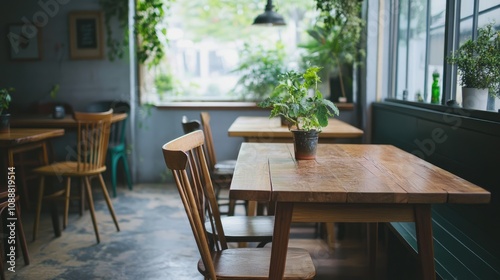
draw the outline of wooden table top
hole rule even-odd
[[[482,188],[413,155],[390,145],[344,144],[318,144],[317,160],[294,160],[293,144],[253,143],[242,143],[230,189],[230,198],[237,199],[267,201],[346,203],[423,203],[427,204],[438,203],[489,203],[491,194]]]
[[[77,127],[77,123],[72,115],[67,115],[61,119],[55,119],[50,115],[11,115],[10,125],[11,127],[40,128],[68,128],[68,129]],[[118,113],[113,115],[111,122],[114,123],[123,120],[127,117],[127,113]]]
[[[27,128],[10,128],[10,132],[0,133],[0,147],[8,147],[21,144],[34,142],[44,140],[50,138],[64,135],[64,129],[49,129]]]
[[[292,135],[287,126],[282,126],[279,118],[259,117],[239,116],[232,124],[228,130],[228,135],[232,137],[246,137],[266,139],[279,138],[287,138],[292,139]],[[363,131],[349,124],[334,118],[330,118],[328,126],[324,127],[319,135],[319,138],[355,138],[363,136]]]

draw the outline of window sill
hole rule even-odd
[[[473,118],[491,121],[500,122],[500,113],[493,111],[483,111],[479,110],[465,109],[461,107],[453,107],[444,105],[407,101],[389,98],[384,101],[420,108],[441,112],[446,113],[456,114]]]
[[[166,102],[159,105],[153,105],[157,108],[162,109],[196,109],[200,108],[222,110],[232,110],[236,109],[241,110],[267,110],[269,109],[259,107],[255,102]],[[354,103],[334,103],[340,111],[348,111],[354,109]]]

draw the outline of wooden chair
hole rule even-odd
[[[227,243],[230,239],[226,225],[223,221],[238,218],[246,221],[246,226],[239,229],[239,230],[263,228],[262,224],[255,224],[253,220],[257,217],[243,216],[232,216],[221,219],[203,146],[205,142],[203,131],[195,131],[164,144],[162,148],[166,165],[172,172],[202,259],[198,263],[198,270],[208,279],[267,279],[269,271],[271,248],[246,248],[228,249]],[[285,274],[285,279],[312,279],[315,275],[315,269],[310,256],[308,252],[302,249],[295,249],[289,248],[287,256]],[[262,221],[259,219],[273,219],[268,216],[261,216],[255,221]],[[271,223],[265,225],[273,227]]]
[[[230,180],[232,177],[232,171],[227,174],[222,175],[215,172],[214,173],[211,169],[212,179],[214,182],[215,180],[216,188],[215,192],[219,207],[222,206],[228,207],[226,212],[221,212],[221,214],[225,214],[233,216],[235,211],[236,203],[235,201],[228,198],[220,198],[220,191],[222,186],[226,188],[230,185]],[[198,130],[202,129],[201,124],[198,120],[189,120],[186,116],[182,116],[182,124],[183,130],[185,134]],[[208,154],[208,153],[205,149],[205,153]],[[211,133],[210,128],[209,129],[209,133]],[[234,165],[232,169],[234,172]],[[208,146],[205,144],[205,148]]]
[[[96,176],[99,180],[102,191],[109,210],[118,232],[120,229],[114,211],[102,174],[106,169],[105,162],[110,130],[110,124],[113,110],[108,111],[100,113],[87,113],[75,112],[74,116],[78,124],[77,150],[73,161],[58,162],[45,166],[39,167],[34,170],[37,174],[41,175],[37,208],[33,233],[33,238],[36,239],[40,216],[42,203],[43,199],[49,199],[62,198],[65,202],[63,223],[63,227],[67,226],[70,195],[71,178],[74,177],[83,179],[85,186],[87,200],[91,215],[94,229],[98,244],[100,241],[95,213],[90,178]],[[45,177],[66,178],[65,188],[61,190],[44,197],[45,183]]]
[[[213,184],[215,185],[216,189],[217,199],[219,200],[223,199],[228,201],[228,215],[230,216],[234,215],[235,205],[236,207],[236,201],[228,198],[229,197],[223,198],[220,197],[220,191],[223,189],[229,189],[232,178],[234,171],[236,160],[227,160],[218,162],[216,156],[213,140],[210,122],[210,116],[208,112],[201,112],[200,114],[202,127],[205,135],[206,145],[206,152],[208,165],[212,175]]]
[[[117,175],[118,163],[122,160],[124,173],[129,190],[132,190],[132,182],[130,168],[129,170],[128,157],[126,143],[126,131],[128,120],[128,115],[130,112],[130,106],[128,102],[122,101],[113,101],[100,101],[92,103],[87,107],[87,112],[101,112],[113,109],[113,113],[127,113],[127,117],[122,121],[111,124],[111,130],[108,148],[108,156],[110,161],[112,190],[114,198],[117,194],[116,185],[117,187]]]
[[[25,265],[29,265],[30,261],[28,248],[24,232],[22,220],[21,219],[19,203],[18,202],[19,196],[14,197],[14,201],[15,208],[12,213],[10,209],[8,209],[10,204],[9,199],[13,198],[8,194],[15,194],[7,191],[9,190],[5,190],[0,193],[0,217],[5,215],[10,218],[16,218],[15,223],[16,247],[20,244],[24,260]],[[0,276],[2,280],[6,279],[4,269],[5,256],[10,250],[4,247],[4,252],[0,252]],[[4,237],[11,236],[12,233],[3,231],[6,229],[6,224],[2,224],[0,231]],[[9,219],[1,219],[9,225]],[[9,242],[4,242],[4,244],[12,244]],[[9,248],[12,245],[8,245]],[[11,212],[13,215],[12,217]]]

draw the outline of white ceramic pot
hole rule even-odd
[[[468,109],[482,110],[486,110],[487,108],[488,93],[488,89],[469,88],[463,87],[462,90],[462,107]]]

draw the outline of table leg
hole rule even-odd
[[[274,231],[273,236],[271,256],[270,266],[269,273],[269,279],[274,280],[279,280],[283,279],[285,269],[286,261],[286,257],[290,231],[293,209],[293,203],[284,203],[278,202],[277,204],[276,202]]]
[[[378,223],[369,223],[367,224],[368,234],[368,245],[369,265],[369,269],[370,275],[372,279],[376,279],[376,268],[377,264],[376,264],[378,245]]]
[[[431,209],[431,205],[423,204],[425,205],[416,205],[414,209],[415,209],[415,218],[417,241],[418,245],[419,259],[421,271],[421,278],[427,280],[431,279],[435,279],[435,268],[434,257],[433,236],[432,230]]]

